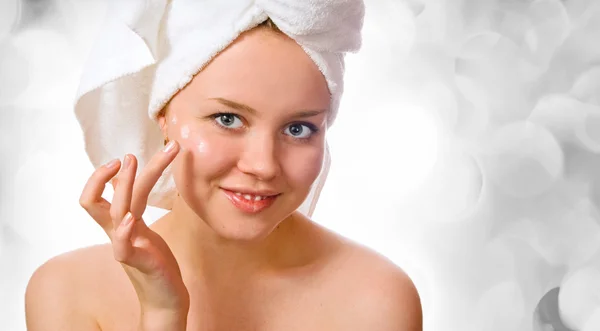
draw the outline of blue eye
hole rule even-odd
[[[235,129],[239,128],[243,126],[243,124],[239,117],[233,114],[225,113],[221,113],[223,114],[217,114],[215,117],[215,121],[220,125],[226,128]]]
[[[295,138],[302,139],[306,139],[310,137],[315,131],[314,129],[309,127],[308,125],[302,124],[291,124],[285,131],[285,133]]]

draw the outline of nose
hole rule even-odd
[[[238,169],[247,174],[252,175],[263,181],[268,181],[279,175],[281,169],[276,150],[276,142],[274,138],[267,134],[249,134],[245,142],[244,150],[241,154],[238,164]]]

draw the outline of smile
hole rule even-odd
[[[231,191],[224,189],[222,190],[231,203],[240,210],[246,213],[255,214],[260,212],[266,209],[272,205],[275,201],[279,195],[256,195],[238,192]]]

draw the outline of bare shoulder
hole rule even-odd
[[[99,245],[79,249],[59,255],[50,259],[35,270],[30,279],[25,293],[26,319],[28,330],[101,330],[95,318],[98,294],[102,291],[104,280],[114,278],[117,271],[115,264],[110,262],[110,245]]]
[[[415,331],[422,331],[422,309],[419,294],[413,282],[405,271],[387,258],[371,249],[336,234],[327,230],[322,230],[330,240],[339,242],[337,253],[329,264],[327,273],[329,286],[332,290],[331,297],[339,313],[345,317],[345,330],[365,330],[384,331],[388,330]]]
[[[351,311],[349,316],[353,316],[353,324],[356,329],[364,329],[386,331],[384,330],[422,331],[422,310],[420,297],[413,282],[405,271],[388,259],[377,253],[367,248],[354,243],[348,243],[348,274],[340,276],[342,281],[351,282],[355,288],[351,291],[355,297],[352,305],[347,308]]]

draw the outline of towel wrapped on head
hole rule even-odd
[[[95,168],[115,158],[120,158],[128,153],[136,155],[142,168],[163,145],[163,137],[156,119],[157,115],[176,93],[187,85],[198,72],[241,34],[269,19],[285,34],[297,42],[318,67],[326,79],[331,95],[331,106],[327,125],[332,124],[336,116],[343,89],[344,53],[357,51],[361,45],[361,32],[365,7],[362,0],[144,0],[112,1],[109,7],[108,14],[84,68],[75,104],[75,112],[84,134],[86,152]],[[177,191],[169,166],[156,184],[149,197],[148,205],[170,210]],[[327,175],[330,160],[327,149],[323,169],[299,211],[311,216]]]

